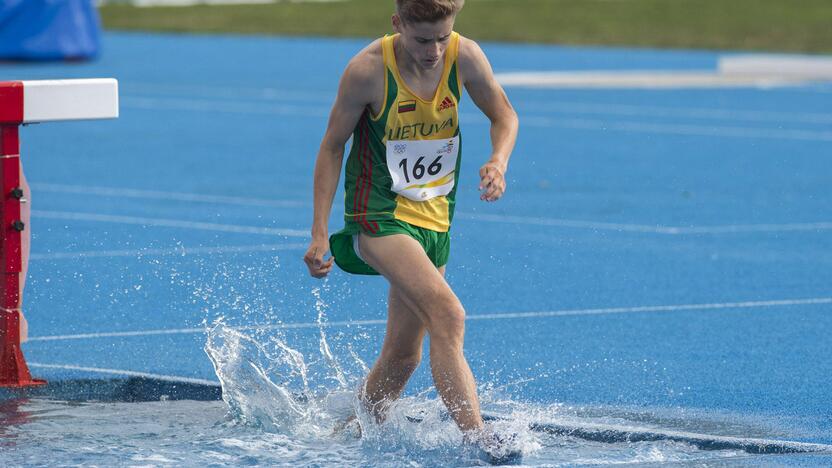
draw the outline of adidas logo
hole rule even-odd
[[[455,106],[454,102],[450,97],[446,96],[439,106],[438,109],[440,112],[447,109],[451,108]]]

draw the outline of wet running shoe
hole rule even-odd
[[[515,434],[508,436],[489,431],[484,434],[479,435],[475,440],[466,442],[472,450],[475,458],[491,465],[518,465],[522,463],[522,451],[516,447],[515,438]]]

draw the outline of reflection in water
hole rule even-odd
[[[0,447],[5,448],[16,446],[15,438],[16,440],[19,427],[30,422],[32,414],[21,407],[25,406],[29,401],[26,399],[17,399],[0,400]]]

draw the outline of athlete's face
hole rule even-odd
[[[399,41],[401,45],[410,57],[421,67],[425,69],[433,69],[442,64],[445,52],[450,41],[450,37],[453,30],[455,17],[451,16],[433,23],[422,22],[418,23],[408,23],[401,20],[398,16],[394,14],[393,19],[394,30],[400,34]]]

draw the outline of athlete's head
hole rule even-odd
[[[456,15],[464,5],[464,0],[396,0],[396,11],[392,19],[394,30],[400,34],[399,40],[404,49],[419,66],[426,68],[435,68],[441,64],[453,28]]]

